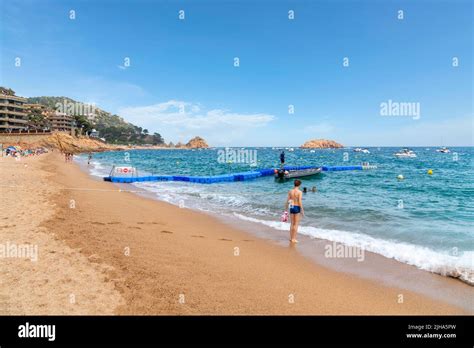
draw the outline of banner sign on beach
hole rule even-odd
[[[128,176],[126,175],[132,176],[136,175],[136,168],[134,167],[114,167],[113,174],[113,176]]]

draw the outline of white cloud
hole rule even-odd
[[[203,110],[200,104],[187,102],[176,100],[168,100],[170,101],[147,106],[121,108],[118,113],[130,122],[139,125],[152,131],[156,131],[163,135],[167,141],[186,141],[190,138],[197,135],[204,137],[211,145],[228,145],[232,141],[245,139],[248,132],[256,128],[261,127],[266,125],[274,119],[273,115],[262,113],[242,114],[220,109]]]

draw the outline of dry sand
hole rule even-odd
[[[316,265],[299,254],[295,248],[278,246],[231,227],[208,215],[141,197],[135,194],[121,191],[113,184],[92,179],[75,164],[66,164],[57,153],[19,160],[0,159],[2,182],[0,188],[0,244],[8,242],[36,244],[39,248],[38,262],[17,258],[1,258],[0,314],[272,314],[466,314],[463,310],[409,291],[387,287],[372,281],[341,273]],[[403,295],[403,303],[399,303],[399,295]],[[71,304],[71,293],[76,300]]]
[[[107,282],[105,277],[106,265],[91,263],[87,256],[71,248],[57,237],[53,232],[40,224],[53,217],[58,210],[51,198],[60,192],[60,186],[51,181],[52,173],[41,170],[43,158],[28,158],[17,161],[11,158],[0,158],[0,173],[2,180],[0,187],[0,245],[12,248],[22,246],[33,247],[27,257],[1,257],[0,262],[0,314],[24,315],[57,314],[113,314],[116,307],[126,302],[112,282]],[[36,262],[34,251],[36,247],[38,252]],[[15,255],[10,251],[9,256]]]

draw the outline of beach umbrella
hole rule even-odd
[[[13,146],[9,146],[9,148],[8,146],[6,150],[9,151],[17,151],[17,149]]]

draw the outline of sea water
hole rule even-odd
[[[308,192],[302,196],[305,215],[298,233],[313,237],[364,249],[417,267],[421,269],[458,278],[467,283],[474,285],[474,203],[474,172],[472,164],[474,148],[470,147],[451,148],[451,153],[442,154],[433,147],[414,148],[417,158],[398,158],[393,155],[400,149],[383,147],[379,148],[369,148],[370,154],[355,152],[350,149],[321,149],[311,151],[297,148],[292,151],[286,151],[286,164],[302,166],[358,165],[367,161],[377,169],[358,171],[326,172],[310,177],[301,179]],[[251,181],[209,184],[201,184],[181,182],[151,182],[135,183],[131,185],[150,192],[157,198],[173,204],[215,213],[265,225],[279,231],[288,231],[288,224],[280,222],[288,191],[293,187],[293,181],[278,182],[272,177],[262,177]],[[112,165],[137,167],[140,175],[156,174],[169,175],[215,175],[248,171],[258,168],[278,167],[281,148],[245,148],[244,151],[255,151],[256,157],[251,161],[239,160],[222,160],[222,149],[214,148],[202,150],[134,150],[94,154],[90,168],[91,174],[102,177],[109,174]],[[317,193],[310,192],[311,187],[316,187]],[[430,169],[434,172],[431,176],[426,172]],[[87,156],[81,156],[80,160],[85,161]],[[404,180],[396,179],[401,174]]]

